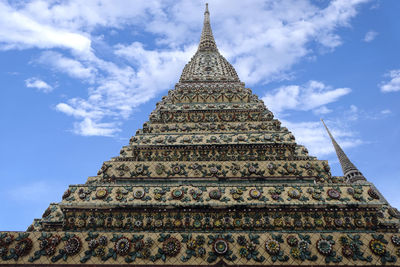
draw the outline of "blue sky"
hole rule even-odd
[[[201,31],[205,1],[105,1],[96,0],[80,1],[0,1],[0,109],[2,130],[0,134],[1,160],[0,230],[25,230],[34,219],[40,217],[50,202],[58,202],[69,184],[84,183],[88,176],[96,175],[103,162],[119,154],[120,149],[146,120],[156,104],[178,80],[184,65],[195,52]],[[334,175],[341,175],[341,170],[330,142],[319,120],[323,118],[349,157],[370,181],[374,183],[393,206],[400,207],[400,170],[399,166],[400,110],[400,41],[399,0],[289,1],[249,1],[209,0],[212,27],[219,50],[235,67],[241,80],[266,102],[277,118],[294,133],[298,143],[306,145],[312,155],[329,160]]]

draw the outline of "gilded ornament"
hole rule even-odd
[[[98,189],[96,192],[96,198],[99,199],[104,199],[107,195],[108,193],[106,189],[102,188],[103,189]]]
[[[280,250],[280,246],[279,242],[273,239],[268,239],[265,243],[265,247],[267,252],[271,255],[276,255],[278,254]]]
[[[249,196],[253,199],[257,199],[261,197],[261,191],[257,189],[254,188],[249,191]]]
[[[373,239],[369,242],[369,246],[372,252],[376,255],[381,256],[385,254],[386,252],[386,246],[381,240]]]

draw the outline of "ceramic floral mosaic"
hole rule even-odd
[[[58,265],[177,265],[193,266],[212,265],[222,266],[279,265],[291,266],[360,265],[400,265],[399,211],[389,205],[380,193],[351,162],[328,130],[344,172],[340,177],[332,176],[328,162],[309,155],[307,149],[296,142],[294,136],[240,80],[234,68],[219,52],[213,37],[207,7],[198,50],[184,69],[178,83],[156,106],[147,121],[121,150],[119,156],[105,162],[95,176],[89,177],[85,184],[70,185],[59,203],[53,203],[45,210],[41,219],[35,219],[25,232],[0,232],[0,265],[33,265],[37,266]]]

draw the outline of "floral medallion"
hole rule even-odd
[[[193,223],[193,227],[199,229],[197,228],[201,228],[202,224],[201,220],[194,220]]]
[[[274,164],[270,163],[267,164],[267,169],[272,170],[275,168]]]
[[[178,219],[176,219],[173,224],[175,224],[173,225],[177,228],[179,228],[183,226],[183,224],[182,220]]]
[[[96,198],[98,199],[102,199],[106,197],[108,193],[106,189],[103,188],[96,191]]]
[[[369,246],[372,252],[376,255],[381,256],[385,254],[386,250],[386,245],[380,240],[376,239],[372,239],[369,243]]]
[[[179,240],[173,237],[170,237],[163,242],[162,248],[165,254],[169,256],[175,256],[178,254],[179,254],[181,248],[181,244]]]
[[[136,189],[133,193],[134,198],[137,199],[142,199],[145,195],[145,191],[142,189]]]
[[[161,228],[163,225],[163,220],[155,220],[154,225],[156,228]]]
[[[256,172],[257,170],[255,166],[251,165],[248,167],[249,174],[250,172],[251,174]]]
[[[326,256],[330,254],[331,254],[333,248],[331,242],[325,239],[319,239],[316,244],[316,247],[319,253]]]
[[[332,189],[332,188],[328,190],[327,193],[328,196],[333,199],[339,199],[341,195],[339,191],[335,189]]]
[[[257,199],[261,197],[261,191],[257,189],[253,188],[255,189],[251,189],[249,192],[249,196],[253,199]]]
[[[233,221],[233,225],[237,228],[240,228],[242,225],[242,220],[240,219],[236,219]]]
[[[127,255],[130,249],[131,245],[131,244],[129,239],[125,237],[120,237],[115,243],[114,248],[117,254],[120,255]]]
[[[354,192],[354,188],[350,187],[351,188],[347,188],[347,193],[350,195],[354,195],[355,191]]]
[[[79,237],[75,236],[71,236],[66,242],[65,247],[65,251],[67,255],[73,255],[78,254],[80,250],[82,247],[82,243]]]
[[[174,189],[171,193],[172,198],[175,199],[182,199],[184,195],[184,191],[180,188],[175,188],[177,189]]]
[[[217,239],[216,239],[213,245],[214,252],[219,255],[223,255],[224,254],[228,251],[229,247],[228,243],[223,239],[221,238]]]
[[[144,168],[143,165],[137,165],[135,169],[135,172],[138,174],[142,174],[144,172]]]
[[[172,172],[175,174],[179,174],[181,171],[181,167],[178,165],[176,165],[172,167]]]
[[[143,221],[141,220],[137,220],[134,222],[134,226],[137,228],[141,228],[143,225]]]
[[[344,223],[344,221],[340,218],[335,218],[334,221],[335,226],[338,227],[343,227]]]
[[[363,228],[365,226],[363,220],[361,219],[355,219],[355,221],[354,221],[356,226],[360,228]]]
[[[289,197],[291,197],[293,199],[299,199],[301,195],[301,193],[298,189],[294,188],[290,188],[292,189],[289,189],[288,193]]]
[[[278,241],[274,239],[268,239],[265,243],[265,248],[267,252],[271,255],[277,255],[279,253],[280,249],[280,245]]]
[[[222,197],[222,194],[220,190],[218,189],[214,189],[209,192],[209,197],[212,199],[218,200],[219,199]]]
[[[379,200],[378,199],[380,198],[379,195],[374,189],[370,188],[368,191],[368,194],[371,198]]]
[[[15,247],[15,254],[19,256],[24,256],[28,254],[32,248],[33,244],[32,240],[29,238],[24,238],[17,243]]]

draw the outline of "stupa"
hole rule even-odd
[[[0,232],[0,265],[34,265],[38,266],[57,265],[179,265],[195,266],[208,265],[286,265],[399,265],[400,247],[399,221],[400,215],[352,163],[328,130],[343,169],[344,176],[332,176],[328,162],[309,155],[306,148],[296,143],[293,134],[279,122],[257,96],[241,82],[234,68],[219,52],[211,30],[209,10],[206,6],[203,28],[197,52],[184,68],[178,84],[156,106],[149,119],[120,151],[120,155],[105,162],[95,177],[89,177],[85,184],[70,185],[59,203],[52,203],[40,219],[36,219],[26,232]]]

